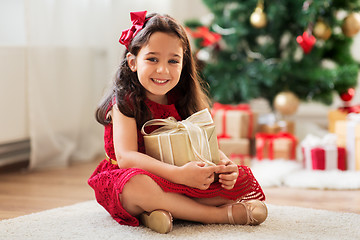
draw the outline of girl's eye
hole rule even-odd
[[[148,58],[147,60],[151,62],[156,62],[159,61],[155,58]]]
[[[180,62],[176,60],[175,60],[169,60],[169,64],[170,63],[176,64]]]

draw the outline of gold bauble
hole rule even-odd
[[[360,14],[354,12],[350,14],[344,19],[344,21],[342,25],[342,30],[344,34],[348,37],[351,37],[357,34],[360,30]]]
[[[331,29],[327,24],[320,20],[320,21],[317,22],[314,27],[313,33],[317,38],[325,40],[329,39],[332,33]]]
[[[300,102],[299,98],[293,93],[289,91],[285,91],[277,94],[274,100],[274,107],[277,111],[283,115],[291,115],[295,113],[296,112]]]
[[[266,14],[264,13],[262,8],[260,7],[256,7],[255,11],[251,14],[250,19],[250,23],[256,28],[262,28],[266,26],[267,22]]]

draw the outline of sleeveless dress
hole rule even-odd
[[[104,207],[119,224],[134,226],[139,226],[139,220],[135,217],[129,214],[123,207],[118,195],[121,194],[125,184],[134,176],[140,174],[144,174],[149,176],[166,192],[173,192],[186,195],[186,196],[196,198],[210,198],[218,196],[233,200],[243,199],[244,200],[254,199],[265,200],[265,196],[260,186],[250,170],[247,166],[239,166],[239,176],[233,189],[229,190],[223,189],[219,182],[213,182],[207,190],[202,190],[171,182],[144,170],[136,168],[120,169],[116,163],[112,164],[109,159],[103,159],[99,164],[91,176],[88,180],[88,184],[94,189],[97,202]],[[148,99],[145,102],[152,113],[154,118],[167,118],[172,116],[180,122],[181,118],[175,107],[174,102],[169,98],[169,105],[163,105],[153,102]],[[104,138],[105,142],[105,152],[110,159],[116,160],[113,142],[113,129],[111,123],[105,126]],[[138,137],[138,151],[145,154],[144,140],[139,128],[137,131]]]

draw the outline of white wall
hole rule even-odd
[[[20,46],[0,46],[0,143],[11,142],[27,138],[29,136],[28,125],[28,116],[26,104],[27,98],[26,81],[25,68],[26,70],[25,57],[25,48]]]
[[[25,103],[27,99],[26,82],[26,78],[25,71],[26,67],[25,60],[26,54],[24,46],[25,42],[24,19],[24,15],[23,0],[2,0],[0,3],[0,143],[16,141],[28,137],[28,117],[26,105]]]
[[[25,16],[27,5],[32,3],[27,0],[1,0],[0,3],[0,144],[7,143],[29,138],[28,86],[27,71],[28,42],[29,37],[38,44],[41,40],[40,38],[42,34],[46,34],[46,32],[28,32],[29,24],[26,20]],[[92,26],[102,24],[104,29],[111,27],[112,31],[99,32],[94,38],[88,38],[90,43],[83,44],[91,47],[88,50],[94,58],[94,67],[99,69],[96,72],[103,75],[104,83],[98,88],[104,88],[112,77],[118,64],[124,49],[117,41],[120,35],[122,30],[130,26],[130,19],[129,12],[134,11],[147,10],[151,12],[167,13],[174,17],[180,21],[199,16],[207,11],[201,0],[185,0],[181,1],[173,0],[156,0],[152,1],[144,0],[134,0],[130,1],[120,0],[102,0],[111,7],[111,13],[102,15],[104,19],[93,19],[94,22],[87,22]],[[68,42],[67,36],[54,36],[54,43],[60,45],[59,52]],[[47,6],[54,4],[61,6],[60,0],[48,0]],[[87,34],[88,28],[83,30],[83,33],[74,32],[69,27],[68,34]],[[69,9],[69,21],[76,20],[81,21],[84,19],[73,18],[71,9]],[[51,23],[37,22],[47,28]],[[75,3],[77,4],[87,4],[87,0]],[[109,59],[105,62],[109,65],[104,66],[104,57]],[[56,21],[56,19],[49,16],[48,19]],[[65,26],[72,22],[64,22]],[[97,11],[97,9],[89,9],[92,11]],[[78,46],[82,43],[74,43]],[[100,98],[100,96],[94,96],[94,98]],[[43,71],[48,71],[48,69],[43,69]],[[57,120],[61,122],[61,118]],[[95,49],[90,49],[95,46]]]

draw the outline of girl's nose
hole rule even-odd
[[[169,73],[168,69],[166,65],[167,64],[159,64],[157,68],[157,73],[165,74],[164,73],[166,74]]]

